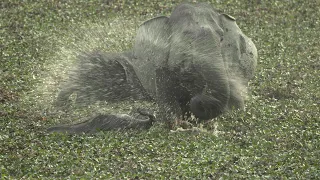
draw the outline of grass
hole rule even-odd
[[[171,133],[160,126],[153,127],[150,131],[134,132],[103,132],[93,135],[80,135],[46,134],[45,128],[56,123],[65,122],[84,115],[82,111],[64,113],[51,111],[51,104],[55,93],[58,89],[57,82],[61,81],[74,58],[77,51],[84,50],[102,49],[108,51],[122,51],[131,47],[136,28],[142,21],[159,14],[169,15],[178,2],[170,0],[162,1],[134,1],[126,2],[117,0],[107,1],[51,1],[46,2],[6,0],[1,2],[0,21],[0,64],[0,171],[2,179],[40,179],[44,178],[93,179],[164,179],[168,178],[193,179],[318,179],[320,175],[320,79],[320,46],[318,38],[320,27],[319,12],[317,8],[320,4],[316,1],[253,1],[246,3],[237,0],[219,1],[211,1],[214,6],[237,18],[238,26],[255,42],[259,54],[258,67],[255,78],[250,83],[250,94],[246,106],[246,111],[237,111],[226,114],[216,119],[219,133],[205,132],[197,134],[189,133]],[[85,114],[97,110],[92,107]]]

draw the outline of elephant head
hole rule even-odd
[[[202,120],[207,120],[215,117],[227,110],[233,108],[242,108],[244,100],[242,94],[245,90],[248,82],[253,76],[257,61],[257,51],[253,42],[238,27],[234,18],[225,14],[221,14],[215,9],[204,3],[199,4],[181,4],[175,8],[170,17],[161,16],[144,22],[138,29],[133,51],[134,57],[131,61],[134,70],[141,82],[143,87],[157,100],[160,108],[160,112],[167,114],[167,118],[177,118],[190,111],[198,118]]]

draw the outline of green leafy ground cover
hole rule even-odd
[[[209,132],[195,133],[172,133],[160,126],[153,127],[150,131],[136,132],[103,132],[93,135],[78,135],[48,134],[44,131],[46,127],[57,123],[66,122],[90,112],[77,111],[59,115],[49,113],[52,102],[52,96],[57,90],[56,84],[65,72],[65,60],[72,61],[76,50],[91,50],[97,48],[115,52],[130,48],[137,27],[141,21],[160,14],[167,16],[180,1],[121,1],[117,0],[107,1],[33,1],[5,0],[0,3],[0,119],[0,171],[2,179],[39,178],[77,178],[152,179],[179,178],[184,179],[216,179],[220,178],[233,179],[283,179],[287,178],[298,179],[320,179],[320,79],[320,47],[319,40],[320,22],[319,1],[255,1],[247,1],[231,0],[210,2],[217,8],[237,18],[238,25],[255,42],[259,54],[258,67],[255,78],[251,81],[249,97],[245,111],[238,111],[226,114],[216,119],[207,128]]]

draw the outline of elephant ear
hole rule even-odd
[[[246,36],[241,30],[236,23],[235,18],[229,15],[225,14],[221,14],[220,19],[221,25],[224,31],[224,38],[222,42],[222,53],[226,63],[228,63],[229,71],[230,75],[236,77],[241,77],[246,82],[254,76],[254,72],[257,64],[257,50],[254,44],[251,39]]]
[[[223,28],[224,34],[223,40],[221,43],[221,49],[222,53],[227,69],[229,75],[229,79],[231,92],[230,91],[229,109],[236,107],[243,107],[243,95],[246,94],[248,82],[254,75],[257,63],[257,50],[254,44],[251,39],[246,36],[241,30],[236,23],[235,18],[232,17],[226,14],[221,14],[220,19],[221,27]]]
[[[138,29],[133,50],[134,52],[134,59],[132,60],[132,64],[135,71],[143,86],[150,94],[155,95],[156,88],[155,87],[156,75],[155,73],[157,68],[165,66],[168,57],[170,46],[169,42],[170,34],[170,28],[168,24],[168,17],[161,16],[149,20],[143,23]]]

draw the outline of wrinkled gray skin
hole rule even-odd
[[[58,106],[66,104],[68,97],[74,92],[78,93],[78,102],[80,103],[98,100],[119,101],[129,98],[137,100],[154,100],[159,108],[157,119],[164,121],[170,121],[194,114],[200,120],[207,120],[213,118],[230,109],[243,107],[244,101],[242,94],[246,92],[247,83],[253,76],[257,59],[257,51],[255,46],[249,38],[245,36],[237,25],[234,18],[224,14],[220,14],[208,4],[182,4],[176,7],[169,18],[164,16],[154,18],[143,23],[138,30],[133,50],[125,53],[113,54],[92,53],[82,57],[77,70],[73,71],[70,80],[64,87],[60,93],[57,102]],[[113,118],[109,115],[105,115],[97,121],[91,119],[87,122],[97,124],[91,127],[107,130],[121,128],[112,122],[119,121],[119,117]],[[124,116],[124,119],[140,122],[140,120],[133,117]],[[101,124],[109,124],[108,129]],[[89,132],[87,128],[79,132]]]

